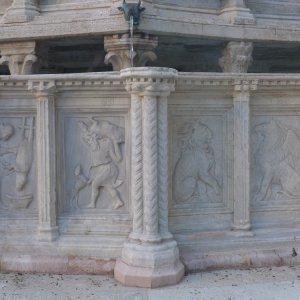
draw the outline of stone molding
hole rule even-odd
[[[0,52],[1,56],[0,60],[0,64],[7,65],[12,76],[13,75],[28,75],[33,73],[33,66],[37,61],[37,57],[35,51],[36,45],[35,41],[30,41],[28,42],[18,42],[4,43],[0,44]]]
[[[180,261],[177,245],[168,230],[168,154],[167,97],[175,87],[176,71],[168,68],[132,68],[121,71],[121,76],[125,81],[126,89],[131,93],[132,105],[131,117],[132,121],[132,185],[131,189],[133,212],[133,230],[129,237],[129,241],[124,244],[121,260],[116,261],[115,278],[124,284],[130,286],[135,285],[143,287],[154,287],[177,283],[183,275],[184,268]]]
[[[104,48],[107,53],[105,57],[105,64],[112,64],[114,71],[119,71],[123,69],[131,67],[130,50],[130,38],[128,34],[123,34],[119,35],[105,36],[104,39]],[[133,39],[134,50],[133,55],[133,63],[135,67],[143,67],[150,61],[155,61],[157,57],[153,50],[157,47],[158,42],[157,37],[151,36],[147,34],[139,33],[135,33]]]
[[[219,60],[219,64],[223,71],[227,73],[247,73],[248,69],[252,62],[253,43],[247,42],[233,42],[233,41],[228,43],[223,51],[222,56]]]
[[[37,100],[37,120],[36,125],[37,147],[37,188],[39,219],[38,234],[37,238],[41,241],[49,242],[55,240],[58,236],[58,227],[56,221],[56,178],[55,129],[55,85],[54,81],[29,81],[28,89],[33,93]]]
[[[96,74],[94,73],[72,74],[52,74],[7,76],[1,76],[0,87],[9,89],[14,86],[18,88],[27,90],[30,81],[34,81],[38,86],[38,82],[53,82],[57,91],[76,88],[80,87],[88,89],[92,88],[101,89],[114,89],[125,90],[126,85],[129,92],[139,94],[140,91],[137,84],[130,84],[135,83],[144,84],[145,87],[154,80],[154,76],[150,77],[147,81],[143,82],[146,75],[130,79],[125,80],[121,77],[119,72],[104,72]],[[251,89],[257,87],[257,91],[270,88],[275,89],[284,87],[288,88],[293,87],[296,89],[300,88],[300,76],[293,74],[260,74],[242,73],[238,74],[214,73],[191,73],[177,72],[176,78],[170,79],[166,78],[166,82],[174,82],[176,90],[185,86],[189,88],[193,85],[196,90],[199,87],[208,87],[213,86],[222,88],[232,90],[235,85],[237,90],[241,86],[245,86],[249,85]],[[161,73],[160,80],[165,79]],[[142,74],[142,69],[148,69],[146,68],[139,68]],[[149,75],[153,68],[149,68]],[[147,89],[150,91],[150,87]]]
[[[20,23],[29,22],[33,20],[35,16],[39,15],[39,11],[37,3],[37,0],[14,0],[12,5],[8,8],[3,18],[4,23]]]

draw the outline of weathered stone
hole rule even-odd
[[[252,62],[252,58],[253,44],[249,42],[229,42],[223,51],[223,56],[219,60],[219,64],[224,72],[229,73],[246,73],[248,69]]]

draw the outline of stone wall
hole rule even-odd
[[[0,242],[2,271],[39,271],[73,273],[105,273],[113,271],[115,259],[119,258],[115,269],[116,278],[127,285],[153,286],[178,282],[183,270],[178,257],[177,241],[181,257],[187,270],[200,270],[223,267],[241,267],[298,263],[292,248],[297,252],[300,214],[299,166],[300,138],[300,77],[296,75],[277,75],[197,73],[176,73],[173,69],[157,68],[138,68],[98,74],[2,76],[0,82],[1,96],[0,156],[1,206]],[[146,272],[150,270],[163,276],[159,282]],[[133,275],[144,270],[141,276]]]

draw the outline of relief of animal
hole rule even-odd
[[[259,182],[254,197],[254,201],[261,201],[268,200],[272,194],[273,187],[277,186],[276,194],[277,194],[276,200],[279,195],[284,195],[289,198],[300,198],[300,130],[296,128],[288,126],[285,126],[278,121],[272,120],[272,121],[259,124],[255,126],[254,133],[258,142],[254,156],[255,176],[259,178]]]
[[[205,125],[198,121],[186,123],[179,129],[178,134],[181,138],[181,143],[182,143],[180,156],[175,166],[173,178],[173,193],[176,203],[190,201],[194,194],[199,192],[199,185],[205,188],[200,193],[206,194],[208,188],[213,189],[216,195],[221,194],[221,187],[215,176],[215,157],[213,149],[210,143],[213,137],[212,131]]]

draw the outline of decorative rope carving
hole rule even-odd
[[[158,104],[158,179],[159,213],[159,220],[160,232],[162,236],[168,234],[168,126],[167,122],[168,118],[167,111],[167,97],[160,97]]]
[[[132,146],[132,180],[131,191],[133,210],[133,230],[132,235],[142,234],[143,228],[143,166],[142,143],[142,102],[138,95],[132,95],[131,108]]]
[[[143,160],[144,170],[143,174],[144,178],[144,225],[144,234],[149,235],[153,237],[158,234],[158,202],[157,165],[157,101],[155,96],[144,96],[143,105],[143,134],[144,138],[143,145]]]

